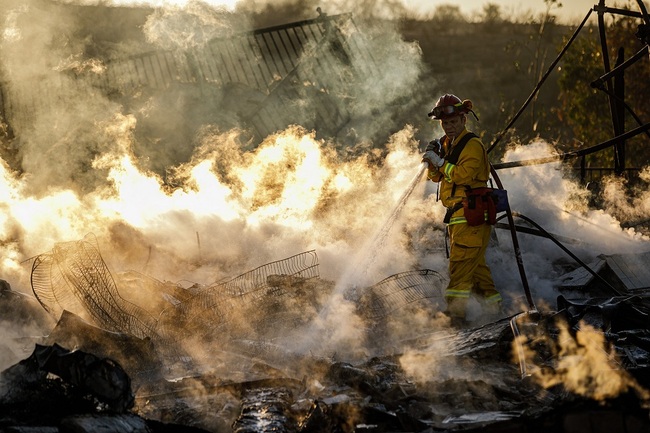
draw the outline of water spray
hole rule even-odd
[[[355,284],[350,287],[350,282],[358,281],[361,276],[366,277],[369,269],[375,262],[379,251],[381,251],[385,245],[389,233],[415,188],[422,178],[427,168],[427,164],[422,162],[417,172],[410,182],[400,198],[394,207],[392,212],[380,229],[374,235],[370,244],[360,250],[364,254],[358,253],[356,258],[343,274],[337,285],[335,292],[338,293],[345,292],[346,297],[355,297],[356,288]],[[370,254],[365,254],[368,250]]]
[[[427,164],[423,162],[394,207],[390,215],[381,227],[374,235],[369,243],[359,250],[349,266],[342,272],[341,277],[337,282],[331,297],[318,314],[318,318],[310,324],[310,328],[302,335],[310,337],[297,345],[305,347],[312,347],[314,340],[311,336],[326,333],[330,334],[330,337],[322,338],[318,341],[322,345],[323,341],[328,341],[331,336],[332,329],[327,326],[327,322],[336,322],[338,327],[349,320],[352,310],[346,309],[346,305],[352,308],[352,304],[343,301],[356,301],[360,296],[358,289],[362,282],[368,281],[367,274],[372,265],[376,260],[379,251],[383,249],[391,229],[427,168]]]

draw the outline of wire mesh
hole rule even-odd
[[[394,312],[407,306],[419,303],[430,308],[441,305],[444,297],[444,279],[438,272],[428,269],[424,269],[395,274],[366,289],[359,302],[358,310],[362,316],[373,321],[385,318]]]
[[[230,280],[206,288],[197,294],[186,304],[193,308],[200,307],[208,309],[212,307],[215,302],[220,302],[224,298],[256,293],[261,296],[261,291],[266,288],[277,286],[283,282],[291,284],[307,279],[319,277],[317,254],[313,250],[305,252],[280,260],[268,263],[238,276]]]
[[[50,254],[43,254],[36,257],[32,265],[31,278],[31,284],[33,292],[40,303],[47,312],[55,318],[59,318],[65,309],[82,313],[84,310],[78,299],[68,288],[63,276],[55,264],[54,257]]]
[[[33,292],[46,311],[58,318],[63,310],[67,310],[86,319],[91,318],[95,325],[109,331],[126,333],[140,338],[155,337],[156,320],[145,311],[120,296],[113,278],[100,253],[93,235],[87,235],[83,240],[56,244],[50,253],[41,254],[35,258],[32,268],[31,282]]]
[[[235,334],[241,337],[256,337],[280,329],[294,328],[300,321],[299,316],[304,313],[305,303],[311,302],[314,298],[309,291],[315,289],[308,284],[319,277],[317,254],[312,250],[261,266],[223,283],[208,287],[174,308],[166,310],[165,314],[161,315],[160,332],[165,335],[171,335],[179,323],[193,335],[216,339],[228,337],[232,338]]]
[[[52,251],[35,257],[32,272],[32,289],[38,300],[49,313],[57,316],[67,310],[106,330],[155,339],[158,348],[170,358],[181,358],[186,356],[183,351],[185,341],[219,342],[216,347],[256,352],[259,355],[278,349],[273,343],[276,338],[290,338],[292,332],[301,329],[319,314],[334,285],[320,280],[318,258],[315,251],[308,251],[258,267],[227,281],[212,285],[182,299],[175,299],[175,303],[161,312],[157,320],[146,310],[122,298],[115,282],[99,251],[94,238],[87,237],[80,241],[56,244]],[[358,313],[372,326],[386,321],[393,312],[410,308],[433,308],[443,300],[443,279],[439,273],[426,269],[393,275],[366,289],[357,306]],[[213,345],[204,348],[208,353]]]

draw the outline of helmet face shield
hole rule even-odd
[[[440,119],[444,117],[449,117],[458,114],[462,114],[463,112],[462,108],[462,104],[458,105],[453,105],[435,106],[427,116],[432,117],[435,119]]]
[[[469,99],[463,100],[452,94],[445,94],[439,98],[436,104],[428,114],[428,117],[440,120],[441,119],[447,118],[459,115],[464,115],[471,112],[478,122],[478,118],[472,109],[473,105]]]

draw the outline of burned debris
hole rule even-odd
[[[39,255],[33,262],[31,276],[33,293],[46,311],[57,317],[65,310],[71,311],[102,328],[109,331],[126,333],[139,338],[150,337],[154,334],[154,320],[144,310],[122,298],[117,290],[115,282],[105,264],[93,239],[85,239],[81,241],[57,244],[50,253]]]
[[[650,252],[635,254],[627,254],[599,255],[596,261],[587,265],[592,272],[587,271],[584,267],[580,267],[562,276],[558,283],[558,287],[561,293],[569,297],[573,296],[580,297],[580,291],[586,291],[595,297],[600,297],[618,295],[632,295],[642,293],[650,287],[650,272],[646,264],[650,258]],[[603,279],[610,283],[604,285]]]
[[[85,405],[88,409],[98,404],[104,404],[108,410],[118,413],[123,413],[133,406],[134,398],[131,388],[130,376],[113,360],[98,358],[94,355],[80,351],[70,351],[58,345],[48,346],[36,345],[34,351],[31,356],[3,372],[2,379],[3,401],[9,401],[15,404],[20,404],[20,398],[24,396],[27,389],[36,389],[43,387],[48,374],[52,374],[60,378],[62,383],[70,385],[79,399],[88,396],[97,398],[97,402],[91,401]]]
[[[392,316],[404,318],[426,313],[433,317],[441,309],[443,277],[429,269],[397,274],[367,288],[357,302],[357,312],[364,317],[369,358],[353,361],[301,351],[289,341],[308,331],[311,322],[322,312],[335,287],[319,278],[317,255],[310,251],[264,265],[214,287],[206,287],[165,308],[149,335],[140,338],[124,328],[119,332],[102,329],[106,316],[87,311],[100,305],[79,294],[73,304],[64,293],[91,287],[105,302],[119,305],[102,305],[102,311],[116,311],[119,319],[135,324],[151,316],[140,307],[128,310],[143,317],[128,317],[119,306],[122,296],[92,238],[55,247],[60,274],[68,280],[57,287],[57,305],[47,303],[48,311],[60,314],[57,324],[35,349],[31,356],[2,372],[2,407],[14,415],[0,419],[2,428],[24,425],[43,426],[67,432],[73,422],[83,431],[91,431],[101,423],[130,425],[131,431],[283,431],[287,432],[420,431],[540,431],[564,428],[584,416],[605,416],[600,408],[607,408],[607,421],[621,423],[631,432],[648,429],[650,348],[644,325],[650,310],[642,295],[600,301],[559,298],[557,311],[520,313],[476,327],[457,331],[441,320],[433,331],[430,322],[397,333],[386,327]],[[580,362],[589,349],[602,354],[599,365],[589,365],[578,375],[569,369]],[[198,334],[200,351],[182,342]],[[41,278],[33,280],[42,300],[45,293]],[[40,266],[52,257],[52,252],[34,258]],[[252,320],[245,328],[237,318],[241,312]],[[27,401],[40,401],[52,410],[42,411]],[[185,327],[194,320],[201,324],[190,333]],[[603,380],[619,388],[599,387]],[[169,350],[169,344],[181,346],[183,350]],[[103,278],[87,278],[95,275],[102,269]],[[199,333],[199,326],[211,326]],[[77,348],[71,351],[61,345]]]

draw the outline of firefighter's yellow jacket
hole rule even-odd
[[[439,183],[439,194],[443,205],[448,208],[452,208],[457,203],[462,201],[466,197],[465,186],[472,188],[486,187],[490,173],[490,167],[487,152],[481,140],[477,137],[469,139],[455,164],[445,161],[444,165],[437,170],[429,170],[428,179]],[[450,155],[452,150],[469,131],[465,128],[457,138],[452,142],[445,136],[442,143],[444,155]],[[466,223],[462,207],[451,216],[449,224]]]

